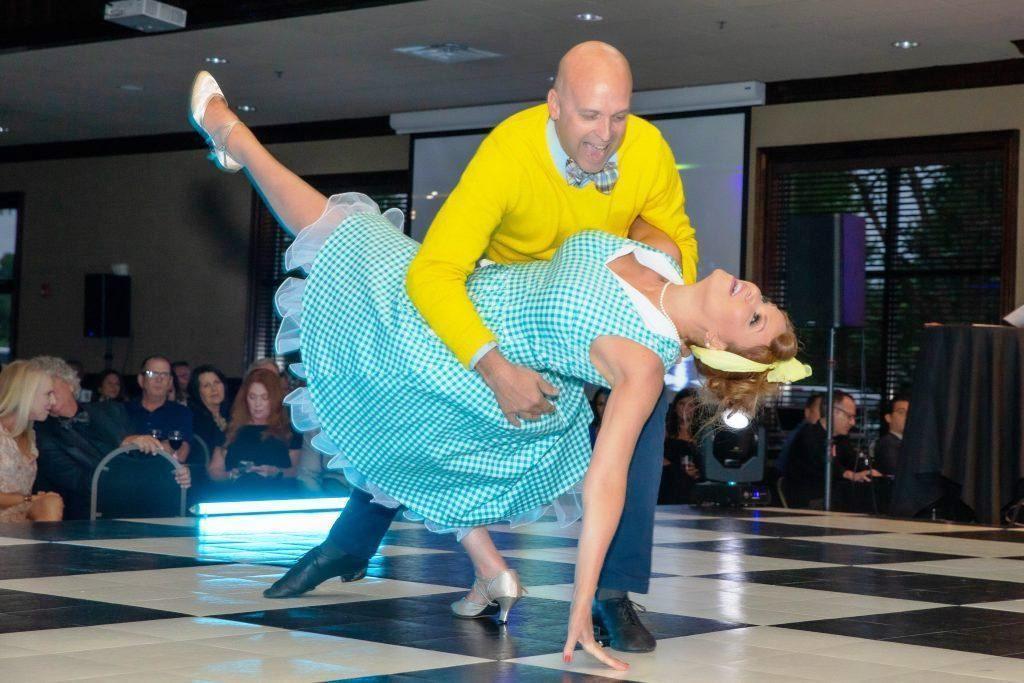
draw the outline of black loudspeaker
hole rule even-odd
[[[84,325],[84,336],[89,337],[131,337],[131,277],[126,275],[103,274],[85,274]]]
[[[785,295],[786,309],[794,325],[799,328],[863,327],[865,318],[865,223],[862,217],[846,214],[791,215],[786,225],[786,280]]]

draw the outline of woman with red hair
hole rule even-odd
[[[215,449],[208,466],[208,471],[211,481],[232,482],[233,497],[264,497],[289,493],[297,473],[302,438],[292,430],[289,418],[283,407],[283,392],[278,375],[266,369],[256,368],[247,375],[234,401],[224,445]]]

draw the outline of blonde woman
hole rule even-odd
[[[63,516],[63,501],[59,494],[48,492],[31,493],[37,470],[37,453],[33,423],[46,419],[55,399],[51,378],[44,369],[28,361],[15,361],[5,367],[0,374],[0,522],[21,521],[60,521]]]

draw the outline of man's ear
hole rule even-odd
[[[548,91],[547,100],[547,104],[549,113],[549,117],[553,120],[557,121],[560,115],[560,105],[557,93],[553,87]]]
[[[140,388],[144,388],[143,381],[143,376],[144,375],[141,374],[137,375],[137,381]]]

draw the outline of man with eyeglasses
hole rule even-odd
[[[792,443],[784,474],[787,483],[788,501],[791,507],[804,507],[819,508],[823,506],[826,464],[824,453],[827,438],[826,417],[824,413],[815,423],[804,425]],[[857,454],[847,436],[856,423],[857,406],[852,396],[840,389],[833,392],[833,444],[834,478],[857,482],[868,482],[871,477],[870,471],[857,471]],[[825,408],[825,396],[820,407]]]
[[[137,434],[149,434],[157,436],[166,450],[175,454],[179,462],[186,463],[190,451],[189,442],[192,437],[192,413],[186,406],[167,400],[173,377],[170,360],[162,356],[156,355],[146,358],[141,367],[138,377],[138,383],[142,390],[142,394],[140,398],[127,403],[125,407],[132,425],[133,432]],[[182,434],[182,445],[176,450],[170,446],[169,437],[174,430]]]

